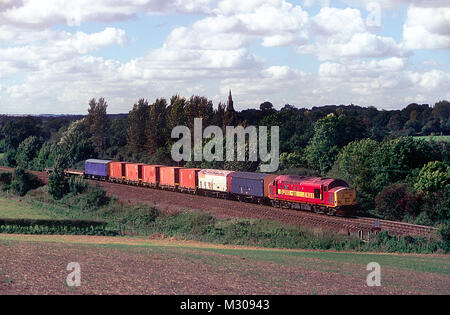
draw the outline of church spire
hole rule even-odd
[[[233,102],[234,104],[232,97],[231,90],[230,88],[229,93],[227,105],[226,111],[234,111],[234,109]]]

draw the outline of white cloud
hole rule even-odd
[[[409,49],[446,49],[450,48],[450,6],[438,8],[426,8],[411,6],[408,9],[407,19],[403,27],[403,37],[405,47]]]
[[[280,108],[286,103],[304,106],[311,105],[359,103],[363,105],[404,106],[404,100],[411,96],[432,102],[439,98],[449,97],[449,74],[429,58],[419,69],[411,70],[410,49],[425,48],[445,48],[448,35],[448,14],[446,10],[434,9],[437,1],[428,2],[415,0],[415,7],[410,7],[404,30],[404,43],[399,44],[392,38],[378,35],[368,26],[359,9],[322,8],[318,14],[312,16],[300,6],[283,0],[128,0],[119,2],[115,0],[81,1],[50,0],[46,1],[27,0],[21,1],[10,0],[0,3],[0,39],[4,44],[0,46],[1,112],[61,112],[76,113],[85,112],[87,101],[93,97],[105,96],[110,104],[109,112],[127,112],[138,98],[169,97],[176,93],[187,96],[198,93],[211,97],[217,102],[226,97],[229,87],[233,90],[237,109],[256,106],[268,99]],[[122,62],[101,56],[102,52],[91,54],[105,47],[128,44],[127,33],[117,27],[105,27],[103,31],[94,33],[57,31],[52,28],[55,24],[82,25],[88,21],[107,22],[108,26],[115,26],[112,22],[135,18],[141,11],[148,14],[183,13],[201,14],[191,25],[171,29],[160,47]],[[279,60],[272,64],[257,55],[261,50],[282,46],[290,47],[299,53],[299,64],[303,54],[312,54],[322,61],[317,70],[309,73],[287,65],[289,61]],[[396,6],[404,0],[385,0],[382,7]],[[423,7],[430,2],[431,9]]]
[[[366,23],[359,10],[350,8],[342,9],[326,7],[321,9],[317,15],[311,18],[309,38],[311,38],[310,43],[298,47],[296,52],[316,55],[321,60],[334,60],[342,58],[371,57],[404,56],[407,52],[400,47],[393,38],[379,36],[370,32]]]

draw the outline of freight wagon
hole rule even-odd
[[[231,171],[221,170],[208,169],[204,169],[199,172],[198,177],[198,189],[202,190],[206,195],[211,194],[216,196],[220,196],[224,198],[228,198],[228,176],[235,172]]]
[[[179,187],[180,191],[184,192],[195,193],[197,192],[198,182],[198,174],[201,170],[202,169],[190,168],[181,168],[179,171]]]
[[[264,202],[268,195],[269,186],[272,182],[277,176],[277,175],[266,174],[262,173],[242,172],[233,172],[228,177],[228,191],[232,194],[234,194],[237,200],[247,200],[260,203]]]
[[[160,178],[160,168],[165,166],[159,165],[143,165],[142,168],[142,185],[147,186],[155,188],[159,186]]]
[[[182,167],[162,167],[159,169],[160,175],[160,180],[159,184],[160,188],[172,190],[176,190],[179,184],[179,171]]]
[[[84,176],[88,178],[94,179],[107,180],[109,177],[109,164],[113,161],[105,160],[90,159],[85,161],[85,167]]]
[[[142,181],[142,168],[144,164],[136,163],[127,163],[125,166],[125,182],[129,184],[135,184],[139,185]]]
[[[125,179],[125,174],[126,162],[111,162],[109,165],[110,172],[109,177],[110,181],[122,183]]]

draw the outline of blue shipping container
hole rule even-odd
[[[112,161],[105,160],[101,160],[91,159],[85,161],[85,175],[108,177],[109,175],[109,163]]]
[[[243,172],[236,172],[229,175],[229,190],[231,193],[258,197],[264,197],[264,178],[268,176],[268,174],[257,173]]]

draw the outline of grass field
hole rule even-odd
[[[439,141],[450,142],[450,136],[422,136],[418,137],[413,137],[416,139],[428,140],[435,141]]]
[[[34,206],[28,203],[15,200],[11,200],[0,196],[0,218],[10,218],[25,219],[23,218],[32,219],[50,219],[55,218],[54,213],[48,210]],[[59,215],[58,218],[63,220],[65,217]]]
[[[227,246],[175,240],[73,236],[27,236],[2,234],[0,238],[0,254],[10,259],[0,261],[0,294],[73,294],[267,294],[450,294],[450,260],[445,255],[406,255],[287,250],[273,250],[245,247]],[[69,262],[77,262],[81,265],[82,283],[80,288],[68,288],[64,281],[69,273],[65,268]],[[378,262],[381,267],[381,287],[368,287],[366,283],[367,272],[366,267],[369,262]]]

